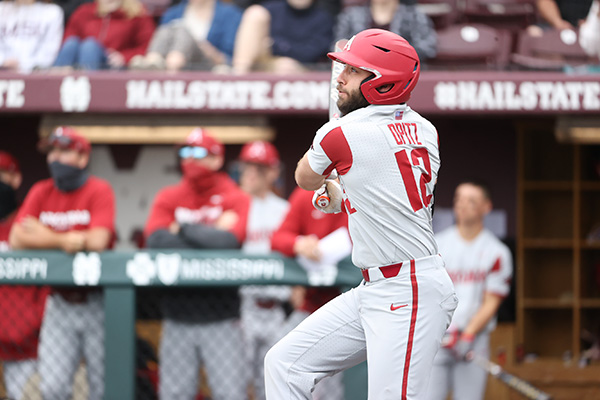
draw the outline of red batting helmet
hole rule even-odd
[[[420,72],[420,64],[418,56],[414,48],[402,37],[392,32],[380,29],[368,29],[359,33],[350,39],[342,51],[328,53],[328,57],[335,61],[350,65],[373,73],[375,76],[364,81],[361,85],[361,90],[367,101],[371,104],[378,104],[382,105],[403,103],[407,101],[418,80]],[[392,89],[382,94],[377,89],[386,84],[393,84]]]
[[[184,145],[198,147],[203,147],[211,154],[219,156],[224,156],[224,148],[223,144],[212,136],[205,130],[201,128],[195,128],[187,137],[185,141]]]
[[[279,154],[275,146],[268,142],[264,141],[253,141],[255,142],[250,142],[244,145],[240,153],[239,160],[245,162],[260,164],[272,167],[278,166],[280,162]]]

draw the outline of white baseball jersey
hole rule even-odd
[[[270,238],[274,231],[278,228],[287,212],[289,206],[287,201],[277,196],[273,193],[269,193],[264,199],[253,197],[250,207],[248,218],[246,239],[241,250],[245,252],[253,254],[268,254],[271,250]]]
[[[490,292],[505,298],[509,293],[512,274],[512,259],[510,251],[507,246],[494,236],[489,230],[485,229],[473,240],[467,241],[461,237],[455,225],[441,232],[436,237],[440,252],[445,261],[447,270],[454,284],[459,303],[452,320],[451,329],[457,329],[461,331],[466,327],[469,321],[481,306],[484,292]],[[495,328],[496,320],[494,317],[484,330],[488,332]]]
[[[317,133],[308,154],[309,165],[317,173],[325,175],[335,168],[339,174],[344,194],[344,204],[349,217],[349,229],[353,244],[353,263],[360,268],[388,265],[403,261],[434,255],[438,252],[432,229],[432,219],[433,191],[437,178],[440,162],[437,131],[432,124],[406,105],[371,105],[352,112],[342,118],[328,122]]]

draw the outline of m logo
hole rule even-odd
[[[331,286],[335,283],[338,273],[338,269],[337,265],[323,265],[321,268],[307,271],[308,279],[310,286]]]
[[[156,262],[158,273],[158,277],[161,282],[166,285],[171,285],[176,282],[179,276],[179,272],[181,264],[181,256],[178,254],[163,254],[159,253],[156,257]]]
[[[88,110],[91,98],[91,85],[87,76],[83,76],[79,77],[67,76],[62,81],[60,89],[60,101],[63,111],[68,112],[83,112]]]
[[[86,255],[85,253],[77,253],[73,261],[72,275],[75,284],[82,286],[87,285],[97,285],[101,276],[101,261],[98,253],[93,252]]]
[[[149,254],[145,253],[137,253],[132,260],[127,261],[126,268],[126,273],[128,277],[130,277],[135,285],[144,286],[149,284],[156,275],[156,267]]]

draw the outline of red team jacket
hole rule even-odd
[[[320,239],[339,228],[348,226],[348,218],[345,212],[334,214],[325,214],[315,209],[312,204],[313,191],[306,191],[300,188],[296,188],[289,198],[290,207],[287,215],[279,228],[273,235],[271,241],[272,249],[280,252],[289,257],[295,257],[293,249],[296,238],[300,235],[309,235],[314,234]],[[308,288],[305,300],[300,310],[307,311],[311,313],[335,297],[341,292],[336,288]]]
[[[61,192],[55,186],[51,178],[40,181],[33,186],[26,197],[15,221],[20,222],[27,216],[37,217],[41,223],[57,232],[62,232],[84,230],[101,227],[107,229],[113,233],[113,242],[114,238],[115,201],[113,189],[107,181],[90,175],[84,185],[72,192]],[[52,290],[62,294],[66,299],[78,297],[80,302],[85,297],[77,295],[96,290],[93,288],[71,288]]]
[[[128,63],[133,56],[145,54],[155,28],[154,21],[148,13],[129,19],[122,11],[118,10],[104,17],[98,16],[96,2],[82,4],[76,9],[69,19],[64,32],[64,40],[74,36],[82,40],[90,37],[95,38],[107,49],[112,49],[121,53]]]
[[[37,357],[38,338],[48,290],[46,287],[14,285],[0,285],[0,322],[0,356],[1,360],[19,360]],[[8,238],[16,213],[14,213],[0,223],[0,244],[3,250],[8,250]]]
[[[168,229],[170,224],[176,220],[179,224],[196,224],[200,223],[212,226],[225,210],[231,210],[236,212],[239,218],[234,228],[230,230],[241,243],[245,240],[247,219],[250,202],[250,197],[244,193],[226,173],[220,171],[214,179],[214,184],[204,191],[200,192],[193,188],[184,180],[175,185],[169,186],[158,192],[154,201],[144,232],[146,239],[158,229]]]

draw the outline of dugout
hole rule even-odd
[[[503,212],[504,241],[512,248],[516,266],[512,294],[501,310],[499,331],[493,336],[492,359],[503,361],[508,370],[561,399],[590,399],[600,397],[600,362],[592,361],[582,369],[577,364],[600,334],[600,123],[600,75],[568,75],[552,72],[424,71],[409,105],[434,123],[439,132],[442,163],[436,194],[436,207],[440,212],[451,207],[454,186],[466,177],[485,180],[492,189],[495,208]],[[189,126],[210,126],[226,143],[226,160],[232,166],[243,142],[258,138],[272,140],[280,151],[286,169],[279,189],[286,197],[294,187],[293,170],[317,130],[327,119],[329,76],[323,72],[291,77],[258,74],[247,77],[218,76],[201,73],[181,73],[176,75],[97,72],[93,74],[53,75],[21,75],[4,73],[0,77],[0,117],[3,129],[3,147],[21,159],[24,177],[21,198],[34,182],[48,176],[43,155],[35,151],[38,138],[57,124],[74,124],[95,143],[90,170],[115,184],[119,238],[117,250],[127,251],[136,248],[136,232],[144,224],[153,195],[161,187],[178,179],[172,143],[187,133]],[[490,379],[489,399],[520,398]]]

